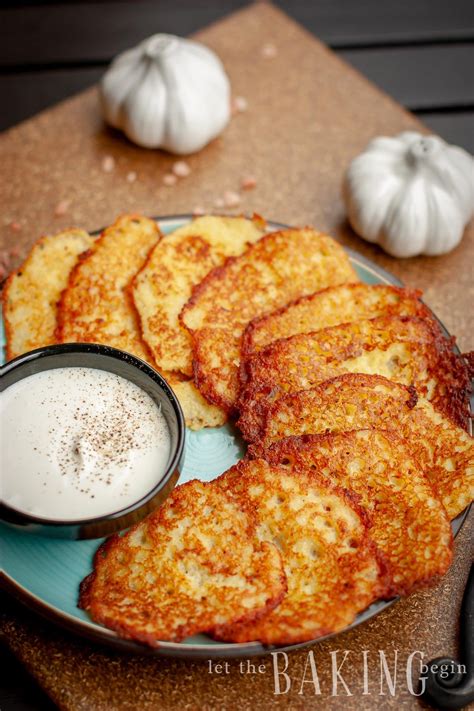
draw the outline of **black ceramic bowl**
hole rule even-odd
[[[144,362],[128,353],[103,345],[85,343],[44,346],[13,359],[2,367],[0,391],[4,390],[19,380],[42,371],[65,367],[86,367],[104,370],[127,379],[141,388],[160,406],[170,432],[170,454],[166,471],[163,476],[157,474],[157,483],[144,497],[126,508],[109,514],[87,519],[68,521],[44,519],[16,510],[2,502],[0,506],[0,519],[12,526],[31,533],[70,539],[98,538],[126,528],[138,521],[164,501],[175,486],[179,476],[182,463],[185,435],[184,419],[180,405],[170,386],[157,372]]]

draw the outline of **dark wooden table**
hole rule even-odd
[[[380,2],[376,0],[319,0],[315,2],[298,0],[277,4],[393,97],[420,116],[431,128],[447,139],[474,152],[474,5],[472,0],[433,1],[421,0]],[[248,3],[237,0],[170,0],[153,2],[136,0],[132,2],[75,2],[50,4],[18,2],[2,3],[0,14],[0,128],[5,129],[97,81],[113,55],[154,32],[169,32],[186,35]],[[15,710],[52,709],[53,705],[19,665],[5,654],[0,658],[5,686],[0,696],[0,708],[4,711]],[[7,598],[3,604],[14,607],[18,604]]]

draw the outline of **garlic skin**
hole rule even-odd
[[[471,155],[461,148],[448,144],[439,137],[408,131],[393,137],[378,137],[371,141],[363,152],[351,162],[345,175],[343,194],[349,221],[355,232],[368,241],[379,244],[390,255],[403,258],[422,254],[432,256],[444,254],[455,248],[461,240],[465,226],[474,214],[474,161]]]
[[[220,60],[211,50],[196,42],[166,34],[156,34],[115,58],[101,81],[100,92],[103,115],[107,123],[124,132],[129,139],[140,146],[148,148],[162,148],[173,153],[184,155],[198,151],[223,131],[230,118],[230,83]]]

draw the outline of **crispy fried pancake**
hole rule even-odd
[[[192,296],[181,313],[182,322],[192,332],[195,382],[206,399],[232,412],[238,392],[238,371],[242,335],[249,322],[258,316],[282,306],[289,301],[324,287],[358,280],[343,249],[335,240],[310,228],[285,230],[268,234],[250,247],[239,257],[229,257],[223,266],[215,268],[193,291]]]
[[[266,415],[263,438],[257,447],[250,449],[255,454],[275,441],[292,435],[329,433],[363,429],[393,430],[403,438],[411,454],[430,481],[437,496],[443,503],[450,518],[456,517],[474,499],[474,442],[466,432],[434,410],[430,402],[422,398],[418,399],[414,390],[375,375],[354,374],[350,373],[324,382],[316,388],[299,392],[279,399],[269,410]]]
[[[168,235],[160,241],[150,254],[145,265],[133,280],[132,293],[134,302],[140,317],[143,338],[148,345],[159,368],[170,371],[177,370],[192,377],[192,352],[190,335],[179,321],[179,313],[191,295],[192,287],[197,284],[215,267],[222,264],[227,256],[240,255],[248,245],[259,239],[265,232],[265,222],[257,216],[252,220],[241,217],[204,216],[196,219]]]
[[[207,402],[191,380],[181,380],[175,379],[175,375],[171,373],[164,373],[178,399],[185,415],[186,425],[193,430],[199,430],[205,427],[217,427],[223,425],[227,419],[225,412],[221,409]]]
[[[279,440],[266,449],[262,454],[271,465],[285,465],[291,467],[313,468],[336,484],[353,492],[358,496],[359,503],[368,513],[371,523],[370,534],[388,562],[391,578],[391,593],[405,595],[429,583],[447,571],[452,558],[452,532],[445,509],[435,495],[429,482],[410,456],[402,441],[393,433],[374,430],[361,430],[352,432],[322,435],[306,435]]]
[[[273,544],[259,541],[256,536],[254,515],[249,507],[231,497],[215,484],[195,480],[177,488],[161,507],[123,536],[114,535],[99,548],[94,559],[94,570],[81,584],[79,606],[88,611],[94,620],[116,631],[119,635],[159,647],[159,640],[179,641],[189,636],[218,626],[243,620],[251,622],[279,603],[286,590],[286,581],[279,552]]]
[[[357,614],[387,591],[373,543],[368,534],[366,518],[345,493],[311,471],[295,471],[287,467],[270,466],[262,460],[241,461],[218,479],[217,483],[228,492],[242,498],[245,503],[249,497],[255,508],[259,524],[258,533],[261,540],[272,541],[280,549],[288,582],[288,593],[277,607],[256,622],[226,625],[212,632],[220,640],[240,642],[258,640],[266,644],[291,644],[305,641],[340,630],[351,624]]]
[[[276,341],[245,361],[241,370],[243,390],[239,403],[240,417],[238,424],[247,440],[254,441],[260,438],[265,412],[272,403],[284,395],[313,387],[328,379],[347,372],[383,375],[389,379],[407,385],[414,385],[419,395],[431,401],[434,407],[461,426],[467,425],[469,383],[465,362],[452,351],[452,342],[444,338],[434,322],[411,317],[386,316],[332,327],[308,334],[298,335]]]
[[[68,281],[69,275],[80,254],[91,247],[94,240],[84,231],[77,229],[70,229],[55,235],[42,237],[35,244],[23,264],[8,278],[3,291],[3,311],[6,334],[6,358],[9,360],[27,351],[54,343],[55,339],[57,302]]]
[[[431,312],[420,300],[421,292],[410,289],[384,285],[371,285],[359,283],[331,287],[299,299],[274,312],[256,319],[249,324],[245,332],[242,345],[242,354],[246,357],[276,340],[298,334],[313,332],[332,326],[364,319],[370,319],[386,315],[418,316],[424,318],[431,318]]]
[[[106,229],[73,269],[59,304],[57,336],[59,342],[93,342],[107,344],[129,352],[145,360],[150,360],[148,349],[141,337],[138,319],[128,288],[131,280],[144,263],[150,251],[157,243],[161,236],[156,223],[150,219],[136,215],[121,217],[111,226]]]

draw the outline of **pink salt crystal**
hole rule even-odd
[[[267,43],[262,46],[261,53],[263,57],[268,58],[272,58],[276,56],[277,54],[277,50],[276,46],[272,43]]]
[[[201,216],[205,214],[205,209],[201,206],[195,206],[192,213],[195,216]]]
[[[241,183],[241,188],[244,190],[251,190],[255,188],[257,183],[255,177],[250,175],[242,178]]]
[[[115,159],[110,155],[105,155],[102,161],[102,170],[107,173],[111,173],[114,170],[115,166]]]
[[[163,177],[163,183],[167,186],[172,186],[176,185],[177,181],[177,178],[175,174],[169,173],[170,174],[165,174]]]
[[[175,176],[182,178],[187,177],[191,173],[191,169],[188,163],[184,161],[177,161],[172,165],[172,170]]]
[[[17,232],[21,231],[22,227],[20,223],[16,221],[12,221],[10,224],[10,228],[13,232]]]
[[[54,215],[58,217],[62,216],[66,214],[71,204],[71,200],[61,200],[56,206],[54,211]]]
[[[230,191],[225,191],[223,198],[224,199],[224,203],[226,207],[234,207],[240,204],[241,199],[238,193],[228,190]]]
[[[135,171],[131,171],[126,175],[127,182],[132,183],[136,181],[137,177],[137,173]]]
[[[231,109],[233,114],[237,113],[241,113],[247,111],[248,107],[248,101],[242,96],[237,96],[232,99],[232,105]]]

